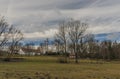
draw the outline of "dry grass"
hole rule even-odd
[[[0,79],[120,79],[120,63],[119,61],[115,62],[114,61],[110,62],[107,62],[101,63],[102,61],[100,63],[94,60],[81,60],[79,64],[76,64],[72,62],[73,60],[70,61],[73,63],[64,64],[58,63],[57,60],[58,58],[56,57],[41,56],[37,57],[22,57],[26,59],[24,62],[0,62]]]

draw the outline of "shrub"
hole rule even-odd
[[[68,60],[64,57],[60,57],[59,59],[58,57],[58,62],[61,63],[68,63]]]
[[[45,56],[46,55],[60,55],[60,53],[56,52],[46,52]]]
[[[24,61],[24,58],[3,58],[3,61],[8,62],[19,62]]]

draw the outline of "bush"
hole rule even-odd
[[[68,60],[64,57],[60,57],[59,59],[58,57],[58,62],[61,63],[68,63]]]
[[[3,61],[8,62],[19,62],[24,61],[24,58],[3,58]]]
[[[9,58],[4,58],[3,61],[8,62],[10,62],[11,59]]]
[[[46,52],[45,56],[46,55],[60,55],[60,53],[58,52]]]

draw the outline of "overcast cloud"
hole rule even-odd
[[[120,32],[120,0],[0,0],[0,13],[1,15],[6,17],[8,22],[11,24],[15,25],[18,28],[22,30],[25,34],[26,38],[44,38],[53,36],[54,33],[58,31],[55,29],[59,26],[57,25],[59,21],[71,18],[87,21],[90,25],[89,31],[92,31],[92,33],[103,33],[116,32]]]

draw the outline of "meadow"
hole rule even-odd
[[[79,64],[75,64],[72,59],[69,62],[71,63],[58,63],[58,57],[48,56],[37,56],[35,57],[21,57],[25,59],[26,60],[19,62],[0,62],[0,79],[120,79],[120,63],[119,61],[115,61],[107,62],[84,59],[81,59],[79,62]]]

